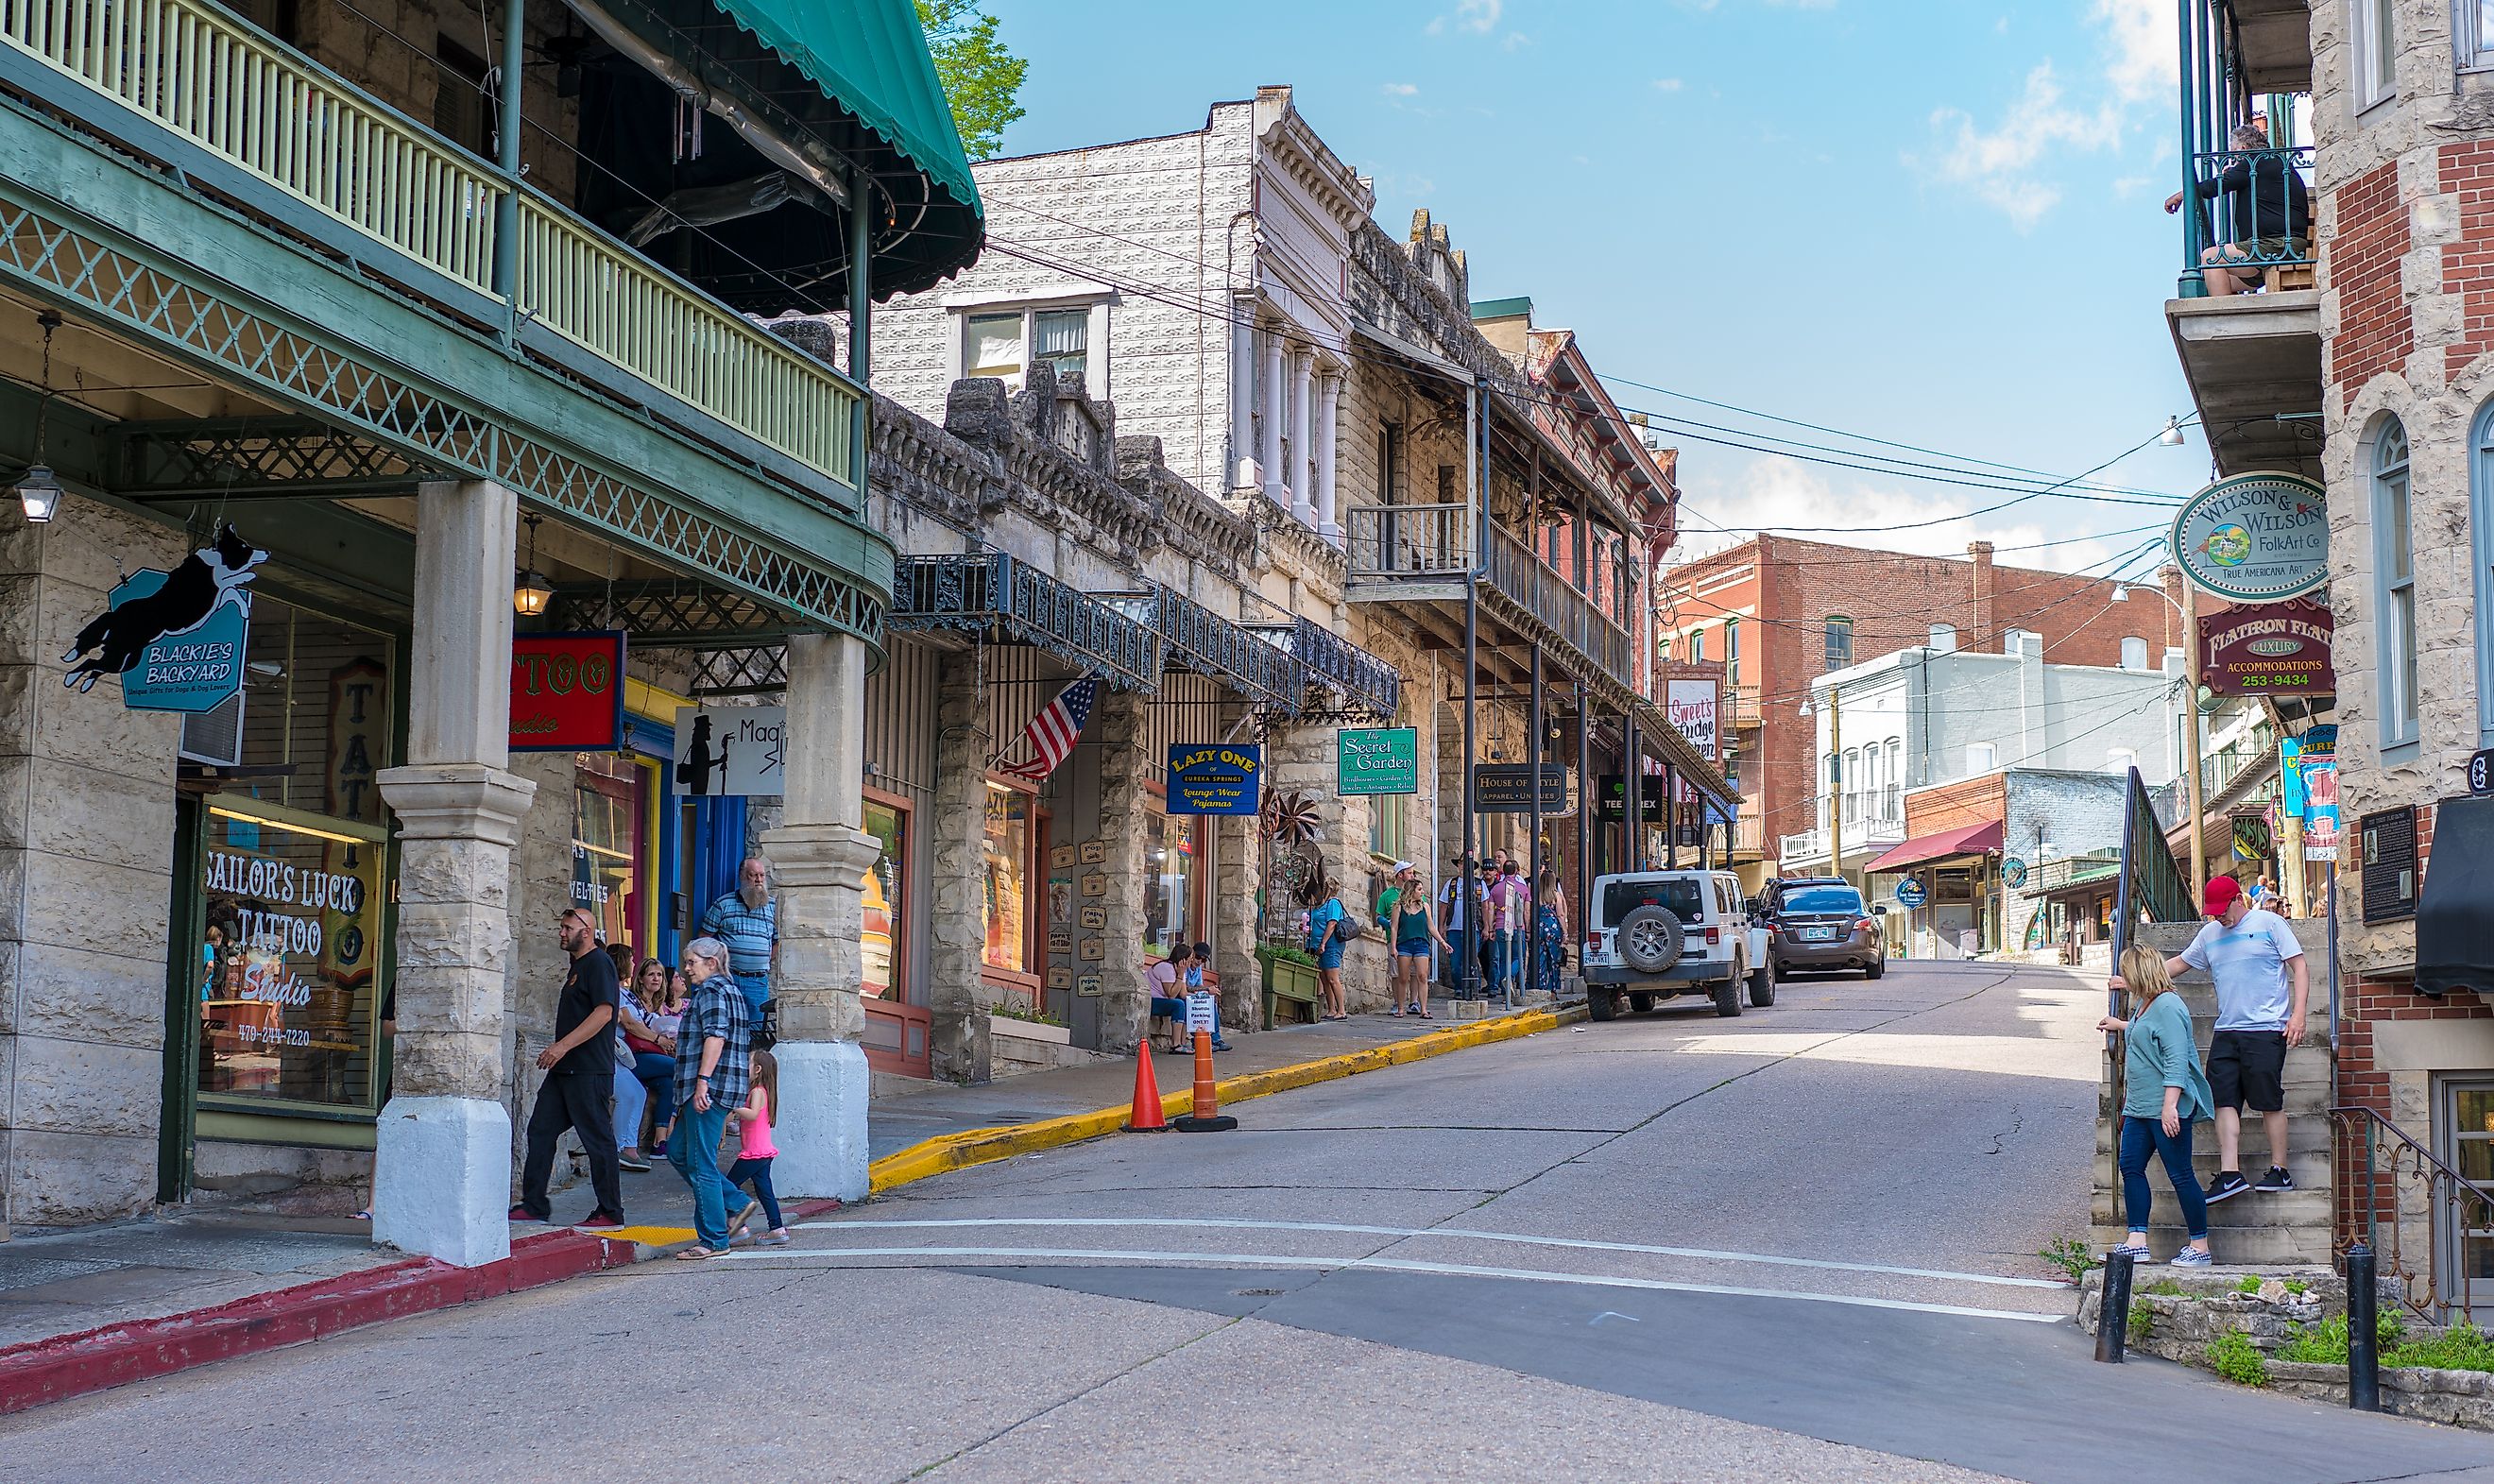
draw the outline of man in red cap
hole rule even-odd
[[[2203,911],[2210,920],[2181,955],[2168,960],[2168,972],[2177,976],[2189,968],[2206,970],[2215,987],[2217,1014],[2206,1069],[2214,1104],[2221,1166],[2205,1196],[2212,1204],[2251,1191],[2282,1192],[2296,1189],[2287,1167],[2288,1117],[2284,1109],[2283,1071],[2287,1050],[2302,1043],[2308,1000],[2308,966],[2290,924],[2274,913],[2252,905],[2235,877],[2218,874],[2204,888]],[[2262,1113],[2272,1163],[2258,1184],[2245,1183],[2238,1162],[2242,1107]],[[2112,985],[2126,988],[2116,974]]]

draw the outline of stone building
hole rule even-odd
[[[0,35],[0,1227],[79,1223],[284,1180],[331,1181],[340,1212],[370,1202],[376,1240],[466,1265],[506,1255],[516,1116],[532,1093],[562,967],[549,937],[557,909],[578,904],[634,956],[673,957],[758,827],[778,870],[783,1189],[851,1196],[866,1190],[862,930],[874,843],[862,811],[863,702],[896,594],[894,545],[868,523],[867,336],[836,362],[759,329],[747,316],[867,309],[876,293],[931,288],[980,250],[981,206],[922,40],[900,0],[828,0],[761,41],[704,0],[660,0],[623,18],[589,4],[468,8],[405,0],[365,9],[250,2],[187,6],[179,28],[97,3]],[[787,722],[771,817],[669,787],[682,705],[750,685],[764,654]],[[715,112],[698,162],[668,147],[687,80]]]

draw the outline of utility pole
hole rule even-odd
[[[1844,876],[1841,863],[1842,836],[1841,813],[1844,782],[1840,732],[1840,705],[1838,688],[1831,686],[1828,695],[1828,711],[1831,732],[1830,754],[1834,775],[1831,790],[1829,831],[1830,834],[1832,874],[1840,878]]]
[[[2199,679],[2196,667],[2198,655],[2193,587],[2187,576],[2181,584],[2182,593],[2180,605],[2186,659],[2182,684],[2189,819],[2188,839],[2191,858],[2190,876],[2195,906],[2204,898],[2206,882],[2206,855],[2204,837],[2204,803],[2200,732]]]

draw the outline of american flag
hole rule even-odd
[[[1014,751],[1028,754],[1023,762],[999,762],[996,770],[1036,782],[1047,778],[1072,752],[1092,710],[1100,683],[1097,676],[1087,676],[1069,685],[1036,714],[1024,728]]]

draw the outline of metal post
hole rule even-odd
[[[1842,825],[1841,814],[1845,781],[1840,735],[1840,702],[1838,688],[1831,685],[1828,694],[1828,710],[1831,728],[1830,755],[1834,772],[1831,789],[1830,813],[1831,874],[1840,879],[1844,877],[1842,866]]]
[[[2347,1310],[2349,1348],[2349,1406],[2353,1410],[2379,1411],[2378,1297],[2375,1251],[2360,1239],[2346,1252]]]
[[[1642,817],[1642,751],[1639,731],[1632,711],[1623,710],[1624,817],[1623,822],[1624,849],[1623,855],[1624,870],[1632,873],[1644,870]]]
[[[2183,263],[2177,285],[2177,297],[2192,298],[2205,296],[2205,283],[2200,267],[2200,206],[2197,195],[2198,159],[2194,144],[2195,80],[2193,5],[2189,0],[2176,7],[2179,25],[2178,110],[2183,227]]]
[[[1465,668],[1462,720],[1462,760],[1463,791],[1461,908],[1463,923],[1454,988],[1456,999],[1475,998],[1473,988],[1478,966],[1481,903],[1474,889],[1476,881],[1476,792],[1475,780],[1476,735],[1475,695],[1477,687],[1477,576],[1467,578],[1465,604]]]
[[[1666,762],[1662,777],[1665,828],[1665,858],[1667,869],[1679,869],[1678,814],[1680,808],[1679,782],[1676,767]]]
[[[1533,904],[1531,911],[1532,926],[1528,928],[1528,962],[1538,961],[1537,920],[1541,874],[1547,863],[1542,842],[1541,778],[1547,752],[1543,654],[1537,638],[1532,646],[1530,712],[1531,744],[1526,750],[1533,775],[1533,805],[1529,818],[1531,831],[1528,857],[1528,885]]]
[[[2204,803],[2200,736],[2201,718],[2198,696],[2196,621],[2194,616],[2193,588],[2187,577],[2183,582],[2180,614],[2183,621],[2182,640],[2188,658],[2182,680],[2187,777],[2187,806],[2190,812],[2188,837],[2192,860],[2190,876],[2195,904],[2203,899],[2206,883],[2206,854],[2204,833]]]
[[[849,336],[847,367],[849,378],[863,387],[870,385],[871,350],[872,177],[861,167],[850,174],[849,261]],[[853,486],[863,497],[867,489],[872,397],[862,397],[852,415],[850,465]]]
[[[2094,1359],[2100,1362],[2117,1364],[2123,1363],[2128,1316],[2132,1300],[2134,1258],[2130,1253],[2114,1252],[2107,1256],[2100,1293],[2099,1323]]]
[[[525,15],[526,0],[504,0],[497,122],[497,164],[502,179],[495,209],[495,233],[491,267],[493,291],[505,297],[504,343],[516,337],[521,296],[517,288],[518,205],[522,165],[521,145]]]
[[[1578,797],[1576,816],[1576,878],[1571,901],[1587,922],[1591,920],[1586,894],[1594,879],[1591,847],[1592,817],[1597,807],[1590,770],[1591,756],[1591,715],[1584,682],[1580,680],[1575,682],[1574,691],[1578,729],[1577,762],[1576,766]]]

